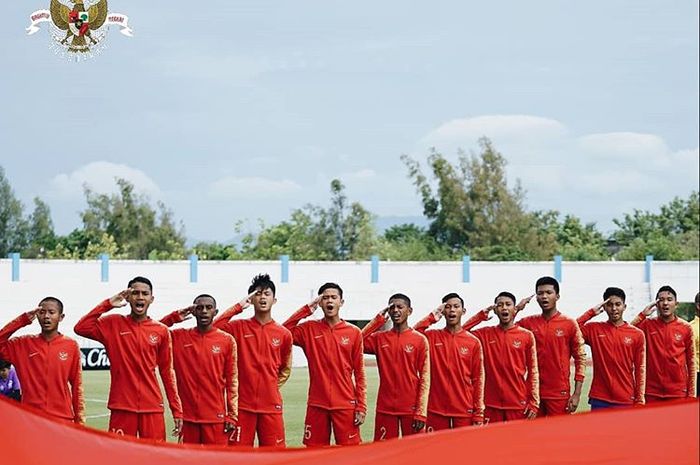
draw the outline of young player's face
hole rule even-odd
[[[412,312],[412,308],[408,306],[407,302],[402,299],[392,299],[389,303],[389,315],[391,319],[394,324],[400,325],[406,322],[409,316]]]
[[[0,379],[6,380],[9,376],[9,370],[10,372],[9,366],[8,368],[4,368],[0,369]]]
[[[326,289],[321,295],[320,305],[323,311],[326,318],[333,318],[337,316],[339,312],[339,309],[343,306],[344,300],[340,296],[338,289]]]
[[[214,300],[209,297],[200,297],[194,300],[194,315],[197,321],[198,326],[207,326],[212,323],[215,316],[218,312]]]
[[[616,323],[621,322],[623,318],[623,313],[626,308],[626,304],[620,297],[616,296],[611,296],[605,304],[604,308],[609,318],[609,322]]]
[[[144,283],[137,282],[132,284],[131,289],[131,293],[128,299],[132,313],[138,316],[142,316],[146,314],[148,309],[154,298],[150,287]]]
[[[536,288],[536,298],[538,303],[540,307],[543,311],[548,311],[553,309],[556,307],[556,303],[559,299],[559,295],[556,291],[553,285],[549,284],[544,284],[546,285],[541,285]]]
[[[509,297],[501,296],[496,299],[495,303],[496,307],[495,312],[498,318],[500,323],[505,325],[510,324],[513,320],[516,313],[515,304]]]
[[[449,325],[459,325],[465,310],[460,299],[456,297],[454,297],[444,302],[444,314],[446,321]]]
[[[267,288],[268,289],[257,289],[255,294],[251,297],[251,301],[253,305],[256,312],[271,312],[272,306],[276,303],[276,299],[271,289]]]
[[[677,301],[673,294],[667,291],[662,291],[657,296],[657,300],[658,302],[657,307],[659,316],[668,318],[675,314],[676,309],[677,305]]]
[[[59,323],[63,319],[64,315],[62,314],[58,304],[53,301],[46,301],[40,304],[40,308],[36,315],[37,315],[37,320],[43,331],[48,332],[57,331]]]

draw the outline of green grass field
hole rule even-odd
[[[282,390],[284,401],[284,413],[288,446],[300,446],[303,432],[303,424],[306,407],[308,384],[308,368],[294,368],[291,377]],[[84,371],[83,376],[86,405],[87,425],[97,429],[106,430],[108,425],[109,411],[106,406],[109,388],[109,371]],[[366,421],[362,428],[362,436],[364,441],[369,441],[373,438],[374,417],[378,384],[378,375],[377,368],[369,365],[366,370],[368,389],[368,413]],[[588,367],[581,401],[578,412],[589,411],[587,395],[592,374],[591,369]],[[166,415],[166,426],[169,433],[172,429],[172,419],[168,411]]]

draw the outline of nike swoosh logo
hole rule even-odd
[[[244,338],[247,338],[255,336],[252,334],[244,334]]]
[[[322,338],[324,336],[322,335],[317,335],[319,336],[314,336],[314,339]]]
[[[30,358],[39,354],[39,352],[35,352],[31,353],[27,356],[29,357],[30,357]]]
[[[434,346],[441,346],[444,344],[439,342],[434,344],[436,345]]]
[[[192,345],[194,344],[184,344],[184,346],[185,348],[190,347],[194,346]]]
[[[351,435],[350,436],[349,434],[348,439],[352,439],[357,436],[357,433]]]
[[[284,442],[284,439],[278,439],[277,441],[276,439],[276,444],[280,444],[280,443]]]
[[[120,330],[119,334],[122,335],[127,335],[132,333],[130,331],[122,332]]]

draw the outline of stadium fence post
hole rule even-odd
[[[554,276],[556,280],[560,283],[562,282],[562,256],[560,255],[555,255],[554,258]]]
[[[378,283],[379,281],[379,256],[377,255],[372,255],[371,258],[371,283]]]
[[[646,255],[645,260],[645,283],[651,283],[652,271],[653,259],[653,255]]]
[[[470,281],[470,256],[465,254],[462,258],[462,282],[465,283],[469,283]]]
[[[103,254],[100,254],[101,266],[101,282],[108,282],[109,280],[109,255],[105,253],[101,253]]]
[[[193,254],[189,256],[190,268],[190,282],[193,283],[197,283],[198,279],[198,256],[195,254]]]
[[[288,283],[289,279],[289,255],[280,255],[279,260],[280,258],[281,272],[281,282],[284,283]]]
[[[9,254],[9,259],[10,257],[12,261],[11,270],[11,277],[13,282],[20,281],[20,253],[14,252]]]

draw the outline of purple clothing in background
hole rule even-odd
[[[0,395],[8,395],[14,391],[21,390],[20,383],[18,378],[14,367],[11,367],[7,379],[0,378]]]

